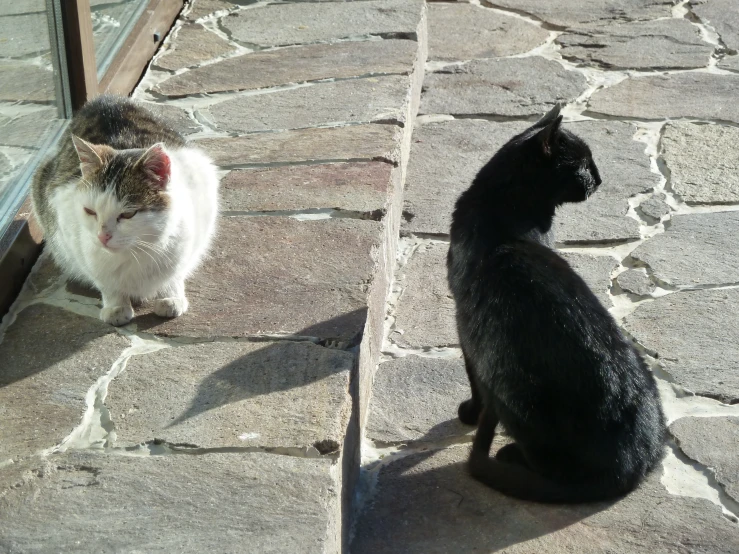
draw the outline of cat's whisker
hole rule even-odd
[[[161,270],[160,260],[159,260],[152,254],[160,254],[155,251],[153,253],[146,249],[148,245],[138,244],[137,247],[139,251],[144,253],[149,256],[156,265],[159,270]],[[171,261],[168,257],[161,261]]]
[[[168,260],[171,260],[171,253],[165,249],[157,245],[143,241],[140,241],[136,244],[142,247],[145,247],[160,255],[164,257]]]
[[[140,268],[141,266],[141,264],[137,257],[133,251],[132,249],[131,252],[131,253],[133,257],[137,263]]]

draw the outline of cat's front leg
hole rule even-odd
[[[109,324],[116,326],[124,325],[130,322],[133,317],[134,313],[130,300],[127,296],[117,293],[112,294],[110,293],[102,292],[103,302],[103,307],[100,313],[100,319]]]
[[[475,371],[471,359],[463,350],[465,366],[469,379],[471,390],[471,398],[461,403],[458,409],[458,416],[461,422],[468,425],[477,425],[482,408],[482,399],[475,380]]]
[[[154,312],[157,316],[170,318],[177,317],[183,314],[187,311],[189,304],[185,294],[185,290],[184,281],[173,281],[158,292],[154,305]]]

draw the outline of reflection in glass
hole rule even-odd
[[[60,63],[56,22],[60,14],[54,2],[41,0],[0,1],[0,235],[4,232],[24,197],[34,169],[62,128],[67,109],[61,84]]]
[[[98,79],[101,80],[113,59],[119,50],[147,4],[149,0],[90,0]]]

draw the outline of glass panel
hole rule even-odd
[[[64,62],[58,47],[60,43],[56,22],[61,21],[58,6],[44,0],[0,0],[0,234],[4,233],[26,195],[33,171],[64,128],[69,103],[65,99],[62,74],[58,69]]]
[[[97,65],[98,80],[101,80],[112,61],[131,31],[147,4],[150,0],[90,0],[94,41]]]

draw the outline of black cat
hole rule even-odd
[[[552,249],[551,225],[557,205],[586,200],[602,182],[587,143],[562,127],[559,104],[531,128],[514,137],[495,154],[457,201],[453,216],[447,275],[456,305],[458,330],[473,397],[459,405],[459,417],[465,424],[479,423],[469,462],[470,474],[487,485],[513,497],[544,502],[586,502],[616,497],[631,491],[662,458],[666,429],[655,381],[641,357],[582,279]],[[489,453],[496,426],[500,421],[515,441],[490,458]]]

